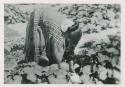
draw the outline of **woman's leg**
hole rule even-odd
[[[63,44],[58,44],[58,41],[53,37],[51,40],[52,52],[55,59],[58,65],[59,69],[61,68],[60,64],[61,64],[63,58],[64,52],[64,48]],[[59,43],[60,43],[60,42],[59,41]],[[62,41],[62,43],[63,43],[63,42]]]
[[[34,61],[38,63],[39,63],[40,52],[39,51],[39,42],[40,44],[39,32],[36,30],[33,31],[34,39],[35,50]]]
[[[49,62],[49,59],[47,58],[46,51],[46,45],[45,40],[41,27],[39,26],[38,28],[40,40],[40,50],[41,54],[40,52],[40,59],[42,60],[46,60],[44,61]]]

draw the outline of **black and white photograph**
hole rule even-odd
[[[4,84],[120,84],[121,80],[121,20],[121,4],[77,4],[71,3],[73,4],[59,3],[55,4],[33,3],[5,3],[4,6]]]

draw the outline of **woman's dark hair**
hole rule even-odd
[[[77,28],[78,30],[79,24],[78,22],[76,23],[70,27],[68,28],[68,32],[72,32],[76,30]]]

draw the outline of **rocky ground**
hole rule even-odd
[[[80,40],[78,45],[82,46],[81,49],[78,49],[79,53],[78,55],[71,54],[71,55],[66,54],[65,57],[64,55],[65,59],[61,64],[62,69],[58,69],[58,68],[57,64],[53,64],[49,66],[44,67],[40,66],[33,62],[27,63],[24,61],[24,54],[23,52],[25,40],[25,34],[28,17],[30,13],[34,8],[38,7],[39,6],[34,4],[26,5],[28,4],[25,4],[21,5],[5,5],[5,14],[9,16],[7,17],[5,21],[5,28],[4,55],[4,64],[5,62],[4,71],[4,82],[7,84],[77,84],[75,83],[84,84],[119,84],[120,82],[120,28],[120,6],[115,4],[113,5],[97,5],[99,4],[89,5],[86,4],[82,5],[52,5],[53,8],[55,8],[64,14],[68,17],[74,20],[74,22],[79,22],[80,26],[78,27],[82,30],[83,34],[83,35]],[[69,67],[68,61],[71,56],[75,59],[74,60],[75,64],[74,65],[75,73],[71,73],[70,74],[68,65]],[[68,48],[67,49],[67,53],[71,51],[71,47],[70,47]]]

